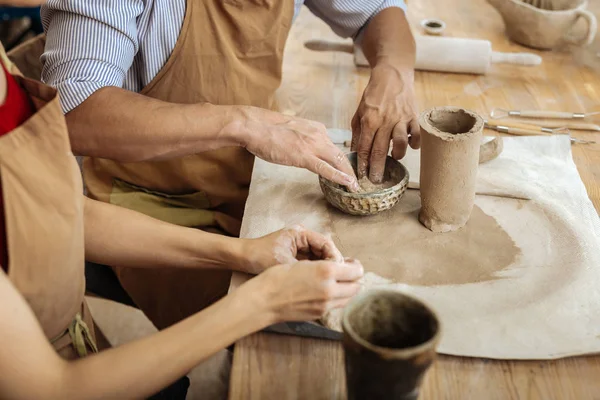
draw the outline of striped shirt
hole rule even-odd
[[[75,108],[100,88],[110,86],[120,87],[138,93],[155,77],[166,62],[175,46],[185,16],[186,0],[126,0],[100,1],[78,0],[50,0],[42,8],[42,21],[47,34],[45,51],[42,57],[43,66],[42,81],[58,89],[63,110],[65,114]],[[294,20],[303,4],[307,6],[313,14],[325,21],[339,36],[357,38],[361,29],[376,14],[388,7],[407,9],[403,0],[293,0],[295,5]]]

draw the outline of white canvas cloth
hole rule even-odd
[[[438,352],[446,354],[501,359],[549,359],[600,352],[600,220],[587,194],[571,156],[569,137],[564,136],[504,138],[504,151],[497,159],[479,167],[477,192],[527,198],[531,200],[481,195],[476,198],[477,214],[497,223],[502,235],[508,235],[519,251],[511,264],[480,281],[461,276],[462,265],[448,265],[462,255],[483,257],[500,252],[492,245],[476,249],[471,241],[484,236],[475,231],[476,239],[450,241],[450,236],[429,238],[415,221],[418,208],[418,191],[410,190],[390,214],[371,217],[353,217],[340,214],[325,203],[316,176],[305,170],[275,165],[256,160],[242,228],[242,237],[259,237],[296,223],[332,236],[342,245],[357,235],[364,237],[365,244],[344,249],[345,256],[357,256],[349,253],[358,252],[366,270],[365,289],[376,286],[396,289],[414,295],[433,307],[442,321],[443,335]],[[427,286],[420,283],[421,276],[413,276],[405,281],[396,279],[396,283],[372,272],[374,264],[399,274],[407,266],[429,278]],[[411,174],[411,187],[418,187],[419,152],[410,150],[403,162]],[[394,248],[383,244],[421,236],[419,246],[401,246],[403,254],[394,254]],[[350,135],[348,131],[330,130],[330,135],[336,143],[343,143]],[[448,282],[441,281],[444,271],[459,271],[450,275]],[[326,320],[332,328],[336,328],[335,315]],[[386,254],[371,254],[369,248],[376,248]],[[245,278],[239,275],[234,278],[234,286]],[[418,261],[409,266],[402,263],[408,259]],[[419,248],[429,248],[426,254],[416,253]],[[440,242],[439,247],[431,248],[425,246]],[[453,245],[452,257],[445,255]]]

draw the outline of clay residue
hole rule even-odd
[[[420,127],[433,135],[440,138],[445,141],[461,141],[471,137],[479,133],[483,128],[483,119],[478,115],[468,110],[457,107],[447,106],[443,107],[436,107],[423,112],[419,118]]]
[[[366,270],[396,282],[425,286],[466,284],[499,279],[498,272],[513,264],[521,252],[512,239],[493,218],[476,206],[466,227],[452,233],[435,233],[422,226],[417,219],[420,203],[419,193],[415,191],[407,191],[402,201],[393,209],[374,216],[358,219],[340,214],[332,218],[334,237],[334,241],[344,255],[361,260]],[[378,231],[377,235],[370,234],[374,228]]]
[[[476,124],[477,119],[465,111],[461,109],[457,111],[441,109],[433,109],[429,116],[429,121],[431,125],[440,131],[455,134],[460,134],[469,132]]]
[[[360,188],[360,193],[372,193],[384,190],[393,187],[397,182],[391,179],[384,180],[384,182],[378,184],[371,182],[369,178],[366,176],[358,180]]]

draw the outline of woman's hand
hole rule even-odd
[[[267,316],[266,320],[271,324],[287,321],[299,321],[314,320],[320,318],[329,310],[345,306],[360,289],[359,279],[363,276],[363,268],[360,262],[355,260],[346,260],[345,262],[323,261],[303,261],[292,264],[279,265],[271,268],[242,285],[233,294],[243,301],[254,302],[254,309],[258,312],[265,312]]]
[[[339,262],[343,262],[342,255],[335,245],[332,240],[318,233],[298,225],[291,228],[281,230],[257,239],[249,239],[244,241],[242,253],[247,257],[244,261],[244,270],[249,273],[258,274],[270,267],[280,264],[291,264],[295,263],[299,260],[331,260]]]

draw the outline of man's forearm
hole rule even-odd
[[[85,243],[86,259],[97,263],[127,267],[160,268],[167,267],[190,268],[218,268],[243,270],[244,266],[243,258],[245,241],[174,225],[157,220],[140,213],[123,208],[85,198]]]
[[[237,136],[240,131],[239,125],[243,119],[242,108],[234,106],[216,106],[208,103],[196,104],[173,104],[148,97],[116,87],[106,87],[97,91],[77,107],[66,115],[72,148],[75,154],[112,159],[123,162],[158,160],[183,156],[222,147],[242,145],[242,140]]]
[[[385,9],[375,16],[369,23],[365,29],[362,44],[362,49],[371,66],[385,65],[394,67],[400,71],[414,70],[416,48],[414,38],[403,10],[397,7],[391,7]]]

